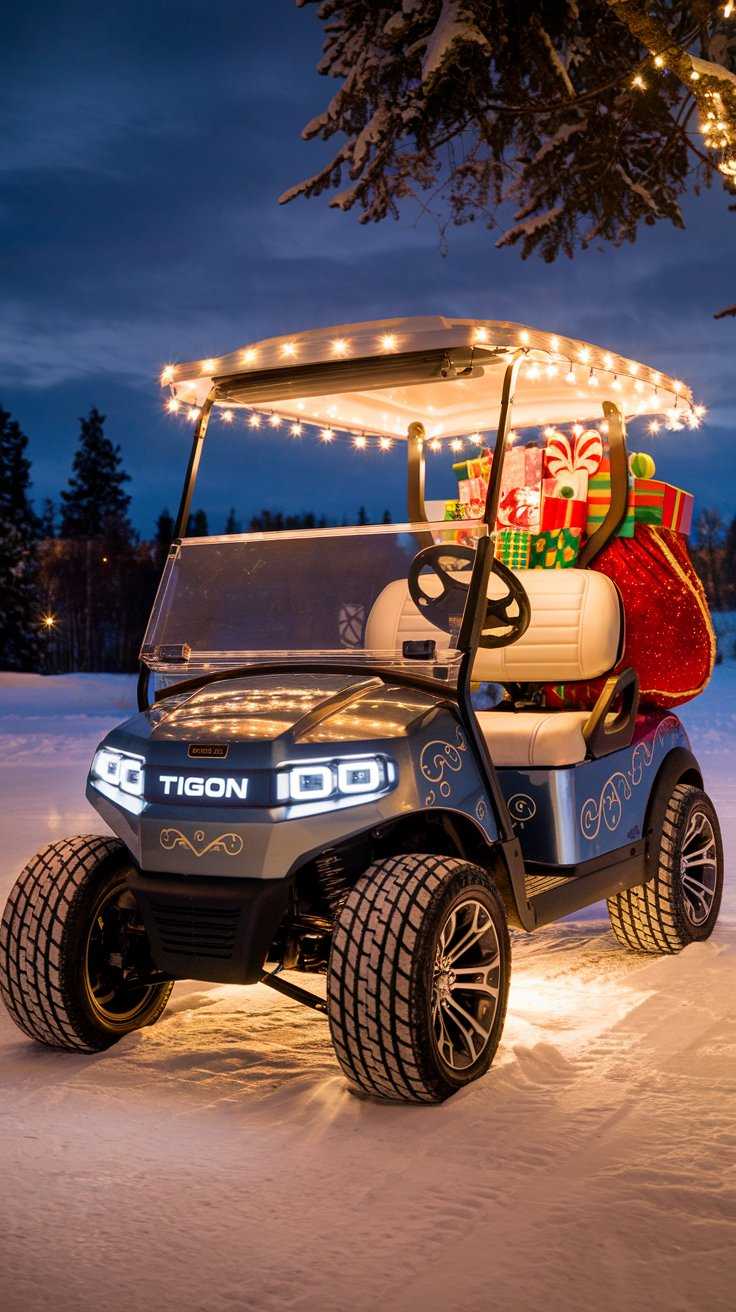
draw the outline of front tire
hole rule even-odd
[[[328,969],[328,1000],[331,1034],[337,1058],[352,1088],[381,1099],[436,1104],[483,1075],[490,1066],[504,1027],[510,972],[510,946],[502,898],[487,872],[460,859],[403,854],[374,864],[356,883],[338,911]]]
[[[689,784],[676,784],[664,814],[655,878],[607,899],[612,930],[618,941],[629,950],[653,954],[669,954],[678,952],[690,943],[708,938],[716,924],[720,907],[723,883],[723,853],[719,822],[712,803],[704,791]]]
[[[131,861],[122,843],[109,836],[78,836],[51,844],[37,853],[21,873],[10,894],[0,926],[0,992],[13,1021],[29,1037],[54,1048],[88,1053],[104,1050],[130,1032],[155,1022],[164,1011],[174,984],[169,981],[149,983],[152,969],[147,950],[147,941],[135,899],[127,884]]]

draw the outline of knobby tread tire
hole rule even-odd
[[[0,924],[0,994],[13,1021],[28,1037],[55,1048],[88,1053],[103,1050],[123,1035],[97,1031],[80,1003],[78,981],[80,962],[71,959],[68,940],[78,931],[79,905],[89,893],[91,881],[129,862],[124,844],[111,836],[85,835],[57,841],[40,850],[26,865],[11,891]],[[153,1023],[165,1009],[173,984],[162,984],[154,1006],[146,1013],[145,1024]]]
[[[483,870],[453,858],[414,854],[391,857],[373,865],[356,883],[339,908],[333,935],[328,972],[328,1001],[331,1035],[338,1060],[351,1087],[381,1099],[426,1103],[438,1102],[469,1081],[448,1079],[432,1056],[425,986],[428,944],[431,940],[431,922],[441,914],[443,895],[453,888],[479,887],[488,895],[495,910],[494,922],[501,946],[503,969],[494,1037],[472,1079],[489,1067],[502,1030],[507,998],[510,952],[502,899],[491,879]]]
[[[665,811],[660,838],[659,856],[656,874],[652,880],[624,891],[608,899],[607,904],[612,930],[618,942],[628,949],[636,952],[659,955],[677,953],[690,942],[708,937],[716,924],[720,903],[723,868],[722,847],[717,817],[710,799],[701,789],[689,784],[676,784]],[[679,869],[679,852],[689,816],[696,807],[707,812],[715,833],[719,871],[719,884],[711,913],[702,927],[695,928],[685,915]]]

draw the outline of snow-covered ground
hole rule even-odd
[[[379,1307],[398,1312],[480,1312],[486,1308],[710,1312],[734,1308],[736,1277],[736,897],[732,881],[717,934],[672,960],[638,960],[615,947],[600,908],[586,918],[514,940],[514,974],[506,1032],[497,1062],[487,1078],[439,1108],[380,1107],[349,1096],[333,1059],[325,1020],[266,990],[181,983],[162,1022],[95,1058],[57,1054],[30,1043],[0,1013],[0,1307],[5,1312],[241,1312],[362,1312]],[[70,676],[54,679],[0,675],[0,780],[2,788],[1,903],[26,857],[51,838],[101,827],[82,796],[86,766],[99,737],[133,705],[134,680],[120,677]],[[736,790],[732,768],[736,730],[736,664],[720,666],[707,694],[682,712],[722,819],[729,870],[736,834]]]

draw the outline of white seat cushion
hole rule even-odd
[[[472,675],[475,680],[500,682],[565,682],[595,678],[610,671],[617,662],[622,629],[620,598],[613,582],[600,572],[571,568],[558,570],[515,570],[529,597],[532,615],[528,629],[515,643],[502,648],[478,648]],[[419,611],[410,598],[405,580],[398,580],[384,588],[371,609],[366,628],[365,647],[377,651],[401,653],[403,640],[436,639],[438,652],[447,648],[448,636],[436,628]],[[503,595],[505,587],[497,575],[490,575],[488,592],[490,597]],[[427,574],[421,581],[427,593],[440,588],[437,578]],[[467,583],[471,572],[458,572],[458,580]]]
[[[582,730],[590,715],[589,711],[488,711],[477,713],[477,718],[489,748],[494,764],[500,767],[556,767],[577,764],[586,758],[586,746]]]

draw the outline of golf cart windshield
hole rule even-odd
[[[463,612],[465,588],[449,588],[446,600],[432,604],[430,615],[420,615],[410,598],[407,580],[413,560],[422,549],[438,544],[473,546],[487,530],[481,522],[453,522],[270,533],[186,539],[172,549],[162,578],[141,651],[141,658],[152,671],[168,676],[257,662],[316,661],[401,666],[432,676],[443,666],[443,677],[454,679],[461,656],[456,647]],[[445,565],[466,585],[470,579],[468,552],[463,560],[450,558]],[[435,576],[423,574],[422,583],[433,597],[442,590]]]

